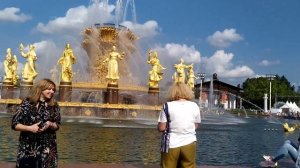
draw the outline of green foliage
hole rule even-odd
[[[269,98],[270,86],[270,80],[267,79],[269,78],[264,77],[260,77],[258,78],[248,78],[243,84],[244,93],[243,93],[242,97],[247,100],[257,105],[262,108],[263,108],[264,102],[263,98],[264,94],[268,94],[268,98]],[[275,102],[275,98],[277,102],[278,101],[284,101],[284,102],[288,100],[290,101],[294,101],[298,102],[300,98],[300,95],[295,92],[293,86],[291,86],[290,82],[287,80],[285,76],[281,76],[276,75],[276,77],[271,81],[271,85],[272,107]],[[246,108],[253,108],[252,105],[248,104],[244,102],[243,105]]]

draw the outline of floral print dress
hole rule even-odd
[[[40,166],[40,168],[57,168],[58,162],[57,152],[56,131],[58,130],[53,130],[49,128],[43,132],[39,133],[35,133],[22,131],[20,133],[19,140],[19,144],[17,158],[17,167],[19,167],[20,161],[21,159],[26,158],[33,156],[37,158]],[[36,106],[27,99],[23,100],[16,113],[12,119],[12,129],[14,129],[18,123],[29,126],[41,121],[41,123],[45,123],[47,121],[55,122],[59,128],[59,126],[61,121],[60,110],[58,105],[56,104],[52,106],[49,105],[45,102],[39,101]]]

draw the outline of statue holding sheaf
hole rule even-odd
[[[16,55],[14,55],[12,59],[11,71],[12,73],[12,79],[13,85],[17,86],[18,85],[18,81],[19,77],[17,74],[18,60]]]
[[[154,52],[150,49],[148,53],[148,61],[147,61],[152,67],[152,68],[149,72],[149,83],[148,83],[150,88],[158,88],[159,86],[159,81],[163,79],[163,74],[162,70],[166,69],[160,63],[160,59],[159,61],[157,52]]]

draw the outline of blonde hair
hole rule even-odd
[[[168,95],[168,101],[173,101],[181,99],[191,100],[194,99],[194,94],[190,87],[184,83],[180,82],[177,82],[173,83],[173,84],[169,90]]]
[[[37,104],[37,103],[39,100],[42,93],[42,91],[46,90],[52,87],[53,87],[53,90],[56,91],[56,86],[54,82],[52,80],[48,79],[43,79],[39,81],[33,86],[33,87],[28,98],[30,102],[35,103],[33,104]],[[50,105],[54,105],[54,98],[53,97],[50,99],[45,101]]]

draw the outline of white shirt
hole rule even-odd
[[[180,100],[176,101],[168,102],[168,110],[170,118],[170,139],[169,148],[174,148],[186,145],[191,143],[197,140],[196,138],[195,123],[200,123],[201,121],[200,110],[197,104],[194,102],[182,100]],[[167,122],[166,116],[164,111],[162,109],[159,116],[158,121],[159,122]]]

